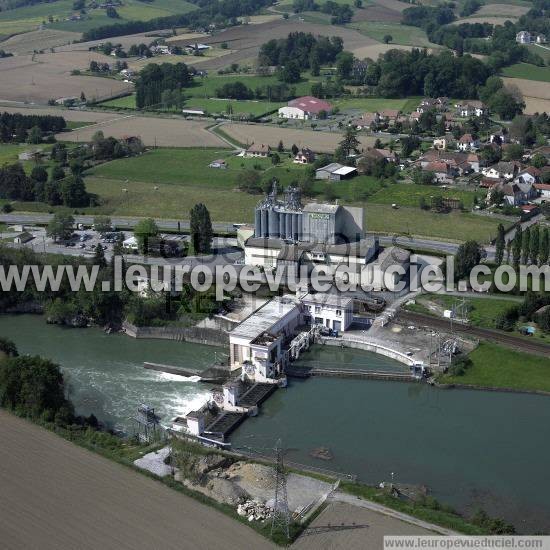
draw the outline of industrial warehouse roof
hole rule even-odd
[[[356,168],[354,167],[346,166],[342,166],[342,167],[334,171],[333,173],[344,176],[356,171]]]
[[[376,237],[368,237],[355,242],[335,244],[300,242],[294,245],[277,238],[257,238],[253,237],[248,239],[245,244],[246,247],[262,248],[279,250],[285,248],[296,247],[300,250],[321,253],[326,253],[336,255],[362,257],[366,256],[377,243]]]
[[[251,315],[230,333],[230,337],[234,337],[245,338],[251,341],[265,332],[267,332],[281,319],[295,308],[297,304],[293,297],[289,296],[287,297],[276,297],[264,305]]]
[[[329,306],[334,306],[343,308],[348,307],[352,304],[352,298],[338,294],[322,293],[309,293],[300,299],[304,303],[311,303],[324,305]]]
[[[294,99],[288,102],[288,106],[298,108],[304,111],[309,113],[318,114],[322,111],[330,112],[332,109],[332,105],[329,103],[320,99],[310,96],[305,96]]]
[[[340,205],[331,204],[307,203],[303,209],[304,212],[317,213],[336,213]]]

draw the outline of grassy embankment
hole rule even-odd
[[[37,421],[39,425],[76,444],[100,455],[130,468],[150,478],[158,480],[168,486],[222,512],[236,520],[249,526],[267,538],[270,538],[270,522],[249,522],[247,518],[238,515],[234,507],[219,502],[186,487],[169,476],[162,478],[134,466],[133,461],[162,447],[162,443],[140,445],[130,439],[124,439],[106,433],[90,430],[62,428],[53,424]],[[341,483],[341,490],[362,499],[370,500],[411,516],[466,534],[488,534],[487,530],[472,523],[449,507],[439,503],[434,499],[428,498],[418,502],[404,501],[394,497],[381,489],[355,482],[347,481]],[[211,454],[226,454],[222,451],[209,449],[193,443],[177,443],[184,446],[186,451],[197,456]],[[318,514],[314,514],[304,525],[291,524],[291,539],[295,540],[303,530]],[[331,482],[336,481],[328,477],[292,469],[293,472]],[[277,532],[273,540],[280,545],[286,543]],[[229,454],[232,459],[239,459],[235,455]]]
[[[461,376],[445,375],[438,380],[442,383],[471,385],[475,386],[511,389],[521,391],[537,391],[550,392],[550,358],[539,357],[520,352],[516,352],[492,343],[482,342],[469,356],[473,364]]]
[[[257,169],[264,183],[276,177],[283,187],[301,178],[305,167],[293,165],[285,154],[280,154],[283,161],[278,167],[263,159],[246,159],[233,156],[225,150],[209,149],[157,149],[139,157],[118,160],[103,164],[86,173],[87,189],[103,198],[103,205],[93,211],[102,211],[109,214],[172,217],[182,216],[197,202],[204,202],[210,210],[214,221],[251,221],[254,207],[260,196],[242,192],[237,189],[243,171]],[[366,209],[368,230],[384,232],[404,232],[457,240],[476,238],[487,241],[495,235],[498,223],[494,220],[469,213],[440,214],[420,210],[417,205],[421,195],[428,199],[435,194],[460,198],[467,208],[472,205],[474,194],[466,191],[440,190],[433,187],[404,184],[383,184],[374,178],[362,176],[332,185],[335,197],[348,204],[363,205]],[[226,171],[208,168],[208,164],[216,158],[226,158],[229,167]],[[323,200],[326,182],[315,182],[314,189],[318,199]],[[40,205],[24,204],[17,207],[37,209]],[[391,209],[392,202],[401,206],[398,210]]]
[[[546,67],[539,67],[531,64],[523,63],[519,63],[514,65],[509,66],[502,69],[502,75],[506,77],[518,78],[543,82],[550,82],[550,68]]]

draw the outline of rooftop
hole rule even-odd
[[[349,297],[338,294],[322,293],[309,293],[300,300],[305,303],[323,304],[321,305],[334,306],[347,307],[351,305],[353,300]]]
[[[304,96],[295,99],[288,102],[288,106],[298,108],[304,111],[312,113],[318,114],[322,111],[327,111],[327,112],[332,110],[332,105],[326,101],[316,98],[312,96]]]
[[[245,338],[251,341],[257,338],[264,333],[269,333],[270,329],[282,318],[291,312],[297,305],[296,301],[293,297],[287,296],[276,297],[264,305],[251,315],[230,333],[230,337],[234,337]]]

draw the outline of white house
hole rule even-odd
[[[459,150],[464,151],[469,151],[478,149],[479,145],[479,140],[475,138],[470,134],[464,134],[459,140],[457,145]]]
[[[540,197],[545,200],[550,199],[550,184],[544,184],[540,183],[542,184],[535,184],[534,186],[536,190],[540,193]]]
[[[130,236],[130,237],[124,240],[122,244],[124,248],[132,250],[138,250],[138,242],[136,237],[134,236]]]
[[[527,31],[521,31],[516,34],[516,42],[522,44],[530,44],[532,40],[531,34]]]
[[[318,294],[308,294],[300,299],[305,308],[305,315],[308,317],[311,324],[320,324],[335,331],[343,332],[349,328],[353,320],[353,299],[337,294],[316,293]]]

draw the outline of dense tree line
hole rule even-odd
[[[127,21],[99,27],[84,32],[82,41],[97,40],[112,37],[170,28],[185,27],[200,30],[209,29],[211,24],[220,27],[238,24],[237,18],[241,16],[248,16],[256,14],[266,7],[272,4],[272,0],[192,0],[200,8],[186,14],[173,15],[152,19],[148,21]]]
[[[18,113],[10,113],[4,112],[0,114],[0,141],[5,143],[8,142],[23,142],[28,140],[30,129],[37,129],[42,133],[56,133],[60,132],[66,128],[66,122],[64,118],[60,116],[44,115],[25,115]]]
[[[436,7],[428,6],[416,6],[408,8],[403,11],[403,16],[402,23],[405,25],[415,26],[423,28],[428,31],[446,24],[453,22],[456,18],[452,9],[452,8],[446,5]]]
[[[163,92],[170,91],[176,91],[181,93],[182,89],[191,85],[193,81],[192,75],[188,69],[187,65],[183,63],[172,64],[168,63],[161,64],[148,64],[140,73],[136,83],[136,105],[138,109],[160,105],[163,99]]]
[[[413,95],[425,95],[429,97],[447,96],[448,97],[477,98],[478,92],[478,87],[484,85],[491,72],[483,62],[470,56],[454,57],[452,53],[447,51],[436,55],[430,54],[425,50],[414,49],[411,51],[391,50],[380,56],[377,62],[370,63],[366,73],[366,84],[375,88],[378,95],[385,97],[403,97]]]
[[[332,24],[343,24],[348,23],[352,20],[354,12],[350,5],[344,4],[340,4],[331,0],[319,4],[313,0],[294,0],[293,5],[293,11],[296,13],[307,11],[318,11],[332,16],[331,21]]]
[[[290,33],[287,38],[279,39],[272,39],[261,46],[259,56],[260,65],[267,66],[284,66],[290,63],[296,64],[301,69],[317,69],[323,64],[336,62],[335,61],[339,53],[343,51],[343,42],[341,38],[334,36],[330,38],[321,36],[317,37],[310,33],[297,32],[295,33]]]

